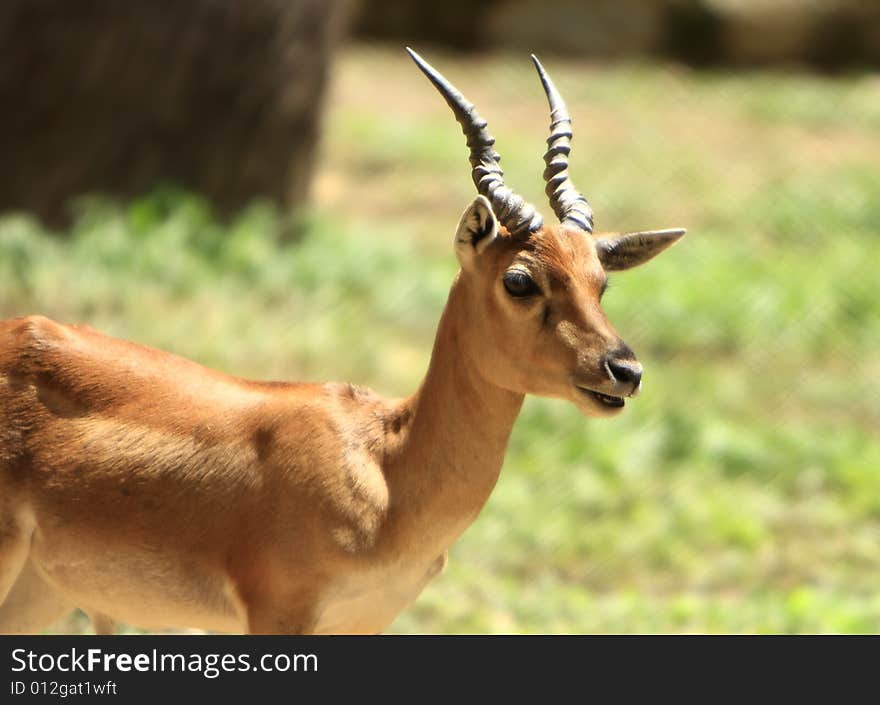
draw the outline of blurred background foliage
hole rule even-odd
[[[600,231],[686,225],[689,236],[646,268],[613,276],[604,308],[645,366],[645,391],[618,419],[590,421],[565,402],[529,398],[514,430],[501,481],[483,513],[452,551],[450,566],[393,625],[395,633],[534,632],[880,632],[880,277],[880,74],[867,66],[830,76],[794,69],[695,68],[663,58],[604,58],[573,51],[541,54],[575,117],[572,176],[592,201]],[[349,40],[339,46],[330,77],[309,205],[291,213],[269,194],[229,213],[201,190],[169,179],[122,200],[100,192],[66,200],[67,223],[54,224],[25,209],[0,215],[0,317],[40,312],[60,321],[85,321],[105,332],[169,350],[232,374],[267,379],[352,380],[393,396],[413,392],[427,366],[434,330],[456,267],[450,244],[459,214],[473,196],[462,136],[444,104],[397,45]],[[437,37],[423,53],[477,104],[497,137],[509,183],[534,203],[542,203],[541,160],[549,115],[527,54],[502,47],[467,53]],[[81,614],[56,626],[57,632],[89,629]]]

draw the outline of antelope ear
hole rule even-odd
[[[683,237],[686,233],[686,229],[668,229],[662,230],[628,233],[620,235],[611,235],[601,236],[595,241],[599,258],[605,270],[612,271],[626,270],[638,266],[651,259]]]
[[[486,247],[498,236],[498,222],[489,202],[484,196],[479,195],[463,213],[456,232],[454,244],[457,255],[462,267],[470,267],[475,257],[483,252]]]

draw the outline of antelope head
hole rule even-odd
[[[457,284],[467,298],[467,325],[479,333],[461,341],[483,377],[508,391],[569,399],[590,416],[608,416],[622,411],[626,397],[635,397],[641,389],[642,366],[604,314],[600,303],[607,284],[607,272],[629,269],[648,261],[682,237],[686,230],[674,229],[618,234],[594,234],[592,209],[568,176],[571,133],[571,121],[564,101],[536,57],[532,56],[549,103],[551,120],[544,174],[547,196],[560,224],[546,225],[537,210],[505,186],[493,138],[475,108],[444,77],[409,48],[408,53],[443,96],[467,138],[473,180],[480,195],[463,213],[453,242],[461,267]]]

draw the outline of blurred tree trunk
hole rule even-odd
[[[298,205],[306,196],[314,159],[329,58],[348,14],[348,0],[79,0],[72,2],[45,0],[4,0],[0,5],[0,150],[4,166],[0,184],[0,211],[26,208],[56,225],[63,222],[69,197],[98,190],[128,197],[170,180],[205,194],[221,212],[232,212],[254,197],[263,196],[285,205]]]

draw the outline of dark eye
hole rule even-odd
[[[540,293],[540,289],[531,277],[523,271],[517,270],[513,270],[505,273],[503,280],[505,288],[509,295],[518,298],[535,295]]]

